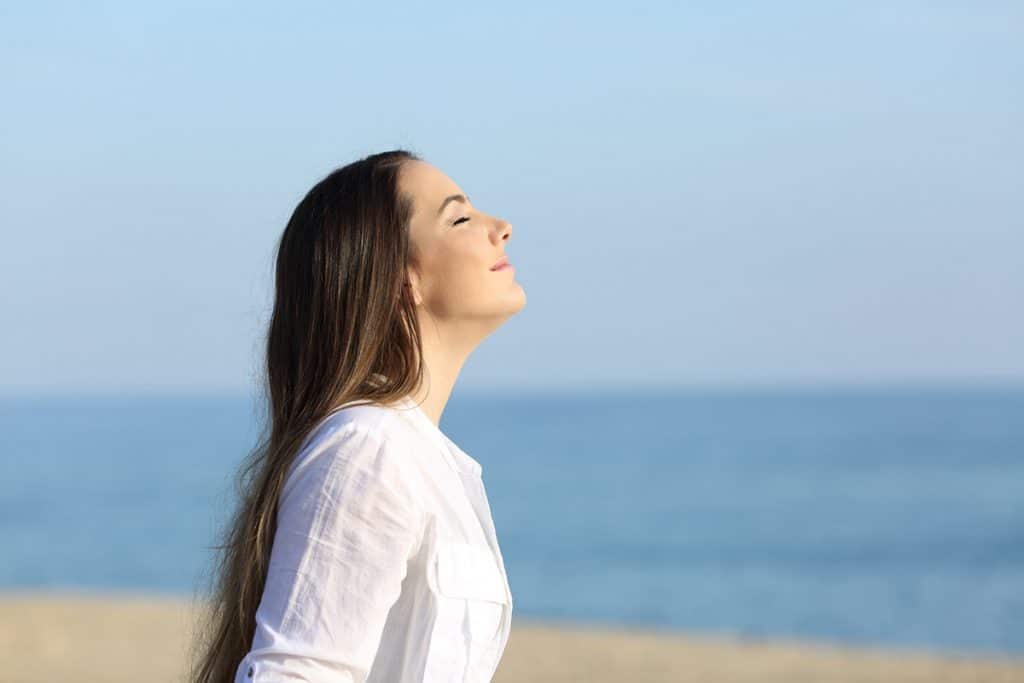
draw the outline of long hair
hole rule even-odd
[[[374,154],[337,169],[318,182],[297,205],[284,230],[277,247],[274,304],[266,336],[265,374],[261,379],[265,410],[257,445],[244,460],[234,480],[238,506],[217,540],[212,586],[203,609],[199,610],[190,649],[188,679],[192,683],[231,683],[238,664],[251,648],[257,611],[265,584],[276,525],[277,507],[286,472],[310,431],[331,412],[349,405],[389,404],[419,389],[424,377],[421,340],[413,300],[403,283],[410,256],[409,222],[413,211],[413,198],[399,191],[398,178],[402,163],[421,158],[408,150],[398,149]]]

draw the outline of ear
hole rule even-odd
[[[412,267],[406,269],[406,280],[403,284],[404,287],[416,306],[421,306],[423,299],[419,287],[420,280],[418,275]]]

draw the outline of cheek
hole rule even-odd
[[[431,275],[430,296],[440,306],[446,308],[456,307],[461,303],[470,303],[486,296],[495,274],[489,271],[484,258],[476,251],[453,244],[450,248],[435,253],[431,263]]]

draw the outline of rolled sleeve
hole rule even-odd
[[[242,679],[256,683],[275,681],[364,681],[375,658],[389,612],[398,599],[409,561],[421,543],[425,516],[409,468],[385,437],[362,425],[348,422],[309,447],[291,467],[282,491],[266,585],[257,611],[254,643],[245,663],[254,674]]]

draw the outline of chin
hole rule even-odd
[[[516,286],[517,294],[512,298],[511,307],[513,308],[512,313],[518,312],[520,310],[525,306],[527,297],[525,291],[521,286]]]
[[[490,305],[486,305],[486,309],[478,309],[478,316],[497,321],[498,320],[503,321],[514,315],[524,308],[526,303],[526,294],[521,287],[516,287],[516,292],[507,292],[490,301]]]

